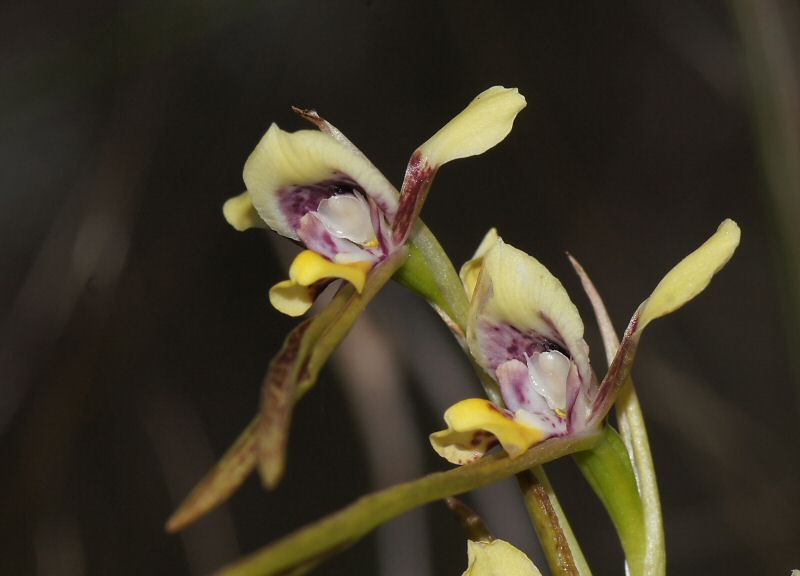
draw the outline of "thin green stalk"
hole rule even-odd
[[[620,432],[630,455],[642,503],[644,518],[644,528],[647,540],[644,564],[648,576],[664,576],[666,572],[666,557],[664,532],[660,498],[654,465],[643,414],[632,381],[630,377],[620,392],[615,405]]]
[[[523,493],[526,507],[531,517],[549,565],[559,567],[554,573],[581,576],[591,576],[591,571],[550,483],[542,466],[538,466],[517,475],[518,484]]]
[[[266,576],[290,573],[295,567],[309,565],[318,559],[350,546],[381,524],[411,509],[430,502],[477,489],[557,458],[590,448],[599,440],[596,434],[548,440],[532,448],[517,458],[511,459],[504,453],[490,455],[475,463],[430,475],[361,497],[351,505],[268,546],[221,570],[218,576]]]

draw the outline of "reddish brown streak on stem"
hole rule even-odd
[[[420,152],[416,151],[412,156],[408,164],[400,197],[400,202],[393,226],[393,239],[396,245],[400,245],[405,242],[417,218],[425,200],[436,170],[424,161]]]
[[[559,574],[571,576],[580,576],[568,542],[560,524],[558,516],[553,506],[546,488],[530,470],[519,474],[518,478],[524,490],[535,494],[532,500],[537,504],[548,519],[548,523],[553,529],[553,536],[556,550]]]

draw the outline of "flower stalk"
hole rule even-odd
[[[219,571],[217,576],[266,576],[283,574],[292,569],[351,546],[382,523],[418,506],[483,487],[523,471],[574,452],[590,448],[600,439],[595,433],[581,436],[548,440],[535,446],[517,458],[509,458],[504,452],[490,455],[472,464],[436,473],[364,496],[342,510],[305,527]]]

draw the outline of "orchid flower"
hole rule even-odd
[[[494,539],[490,541],[478,541],[468,540],[468,566],[462,576],[542,576],[540,572],[525,553],[504,540]]]
[[[288,279],[273,286],[269,295],[272,306],[291,316],[300,316],[308,310],[321,290],[333,280],[342,279],[351,284],[359,294],[363,291],[370,271],[394,253],[407,239],[434,175],[440,166],[452,160],[480,154],[502,141],[510,132],[515,116],[527,104],[517,90],[495,86],[481,93],[461,112],[414,152],[410,160],[400,193],[355,146],[336,129],[311,111],[297,111],[318,126],[321,131],[303,130],[292,133],[283,131],[275,123],[270,127],[246,162],[243,173],[247,191],[227,201],[222,209],[226,219],[237,230],[266,226],[306,247],[291,264]]]
[[[512,459],[546,438],[571,435],[599,427],[630,371],[642,331],[653,320],[678,309],[705,289],[713,275],[728,262],[739,242],[740,230],[732,220],[725,220],[712,237],[670,271],[634,315],[605,378],[599,386],[591,368],[580,315],[559,281],[536,259],[504,243],[493,230],[487,234],[473,258],[462,267],[461,279],[471,300],[467,331],[467,344],[474,359],[498,384],[505,407],[499,407],[484,399],[467,399],[453,405],[444,414],[448,429],[430,435],[431,444],[438,453],[452,463],[463,464],[474,461],[499,442]]]

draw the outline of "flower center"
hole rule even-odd
[[[348,240],[364,247],[371,248],[377,247],[378,243],[372,223],[369,204],[358,192],[351,194],[340,194],[334,195],[320,202],[316,212],[316,216],[333,236]]]
[[[546,401],[550,409],[554,411],[563,419],[566,415],[566,395],[567,381],[571,363],[569,358],[557,351],[546,351],[540,353],[536,353],[527,358],[528,377],[532,386]]]

